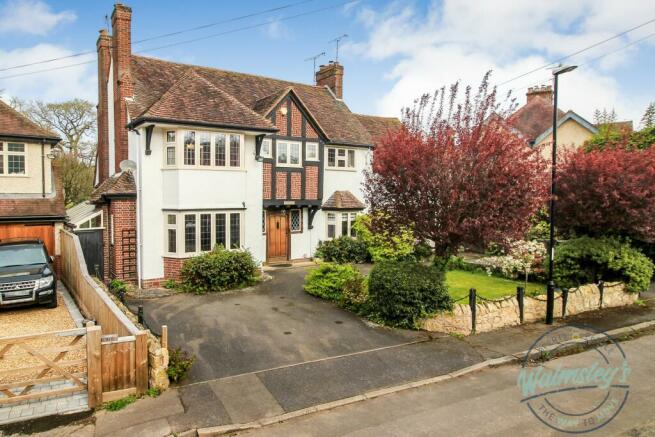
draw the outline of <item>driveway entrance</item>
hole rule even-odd
[[[258,286],[252,291],[239,291],[234,293],[203,295],[184,294],[144,301],[145,318],[149,326],[169,325],[171,347],[179,346],[193,353],[197,358],[186,383],[204,381],[359,352],[430,339],[426,333],[391,329],[370,326],[353,314],[337,307],[333,304],[310,296],[302,290],[306,268],[294,268],[273,272],[273,279]]]

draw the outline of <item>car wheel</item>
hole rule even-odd
[[[55,292],[52,302],[49,303],[45,306],[48,308],[52,309],[57,308],[58,304],[58,301],[56,293]]]

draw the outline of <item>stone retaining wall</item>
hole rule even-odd
[[[514,296],[502,300],[494,301],[482,301],[476,304],[476,332],[485,332],[520,324],[519,308],[518,299]],[[419,326],[427,331],[451,333],[470,334],[472,330],[471,309],[468,304],[455,304],[452,312],[443,312],[422,321]],[[600,293],[597,284],[587,284],[569,293],[566,309],[566,315],[571,315],[593,310],[600,309]],[[624,283],[607,283],[604,288],[603,307],[614,307],[634,304],[639,297],[638,293],[629,293],[624,291]],[[536,298],[526,296],[524,300],[524,323],[536,322],[544,319],[546,314],[546,305],[545,296],[540,296]],[[562,317],[562,296],[557,294],[555,304],[555,317]]]

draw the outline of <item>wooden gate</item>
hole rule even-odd
[[[94,356],[93,341],[89,342],[89,332],[96,333],[99,341],[99,327],[94,327],[0,338],[0,406],[8,404],[49,397],[55,397],[87,390],[88,373],[87,369],[92,366],[88,357]],[[56,382],[64,382],[64,384],[52,385]]]
[[[78,237],[87,267],[88,273],[102,279],[104,275],[103,237],[101,228],[97,230],[76,230],[75,233]]]

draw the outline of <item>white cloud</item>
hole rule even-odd
[[[554,60],[641,23],[655,15],[655,2],[648,0],[586,0],[575,2],[567,0],[551,0],[547,2],[517,2],[513,0],[445,0],[431,3],[426,10],[418,10],[415,5],[397,2],[382,10],[374,10],[367,6],[359,7],[356,18],[369,32],[367,41],[352,41],[343,49],[376,60],[392,60],[396,65],[384,76],[393,82],[391,90],[376,103],[379,114],[396,115],[401,107],[408,105],[419,95],[460,80],[467,84],[477,84],[487,70],[494,70],[494,82],[499,83],[544,65]],[[627,96],[621,92],[621,83],[615,76],[616,69],[634,61],[642,46],[636,45],[627,50],[619,51],[563,77],[561,83],[560,104],[563,109],[572,109],[590,119],[595,108],[613,107],[621,117],[637,119],[647,103],[648,96]],[[618,49],[650,32],[653,28],[643,28],[570,59],[581,65],[601,55]],[[500,89],[502,93],[513,87],[520,103],[524,98],[526,88],[549,77],[549,71],[543,70],[517,80]],[[643,44],[655,44],[654,38]]]
[[[72,22],[76,19],[76,15],[71,11],[53,12],[49,5],[39,0],[8,0],[0,10],[0,33],[24,33],[38,35],[45,35],[52,29],[58,25]]]
[[[97,101],[97,75],[95,63],[30,75],[23,75],[16,77],[10,77],[37,70],[56,68],[62,66],[88,61],[95,59],[95,54],[72,59],[65,59],[46,64],[25,68],[0,72],[0,88],[3,92],[5,98],[12,96],[24,99],[37,99],[45,101],[58,101],[77,97],[87,99],[93,102]],[[0,69],[47,59],[56,58],[73,54],[70,50],[52,44],[41,44],[28,48],[21,48],[5,51],[0,48]]]
[[[267,36],[274,39],[288,39],[291,37],[291,33],[288,27],[281,22],[279,20],[275,19],[265,26],[264,30]]]

